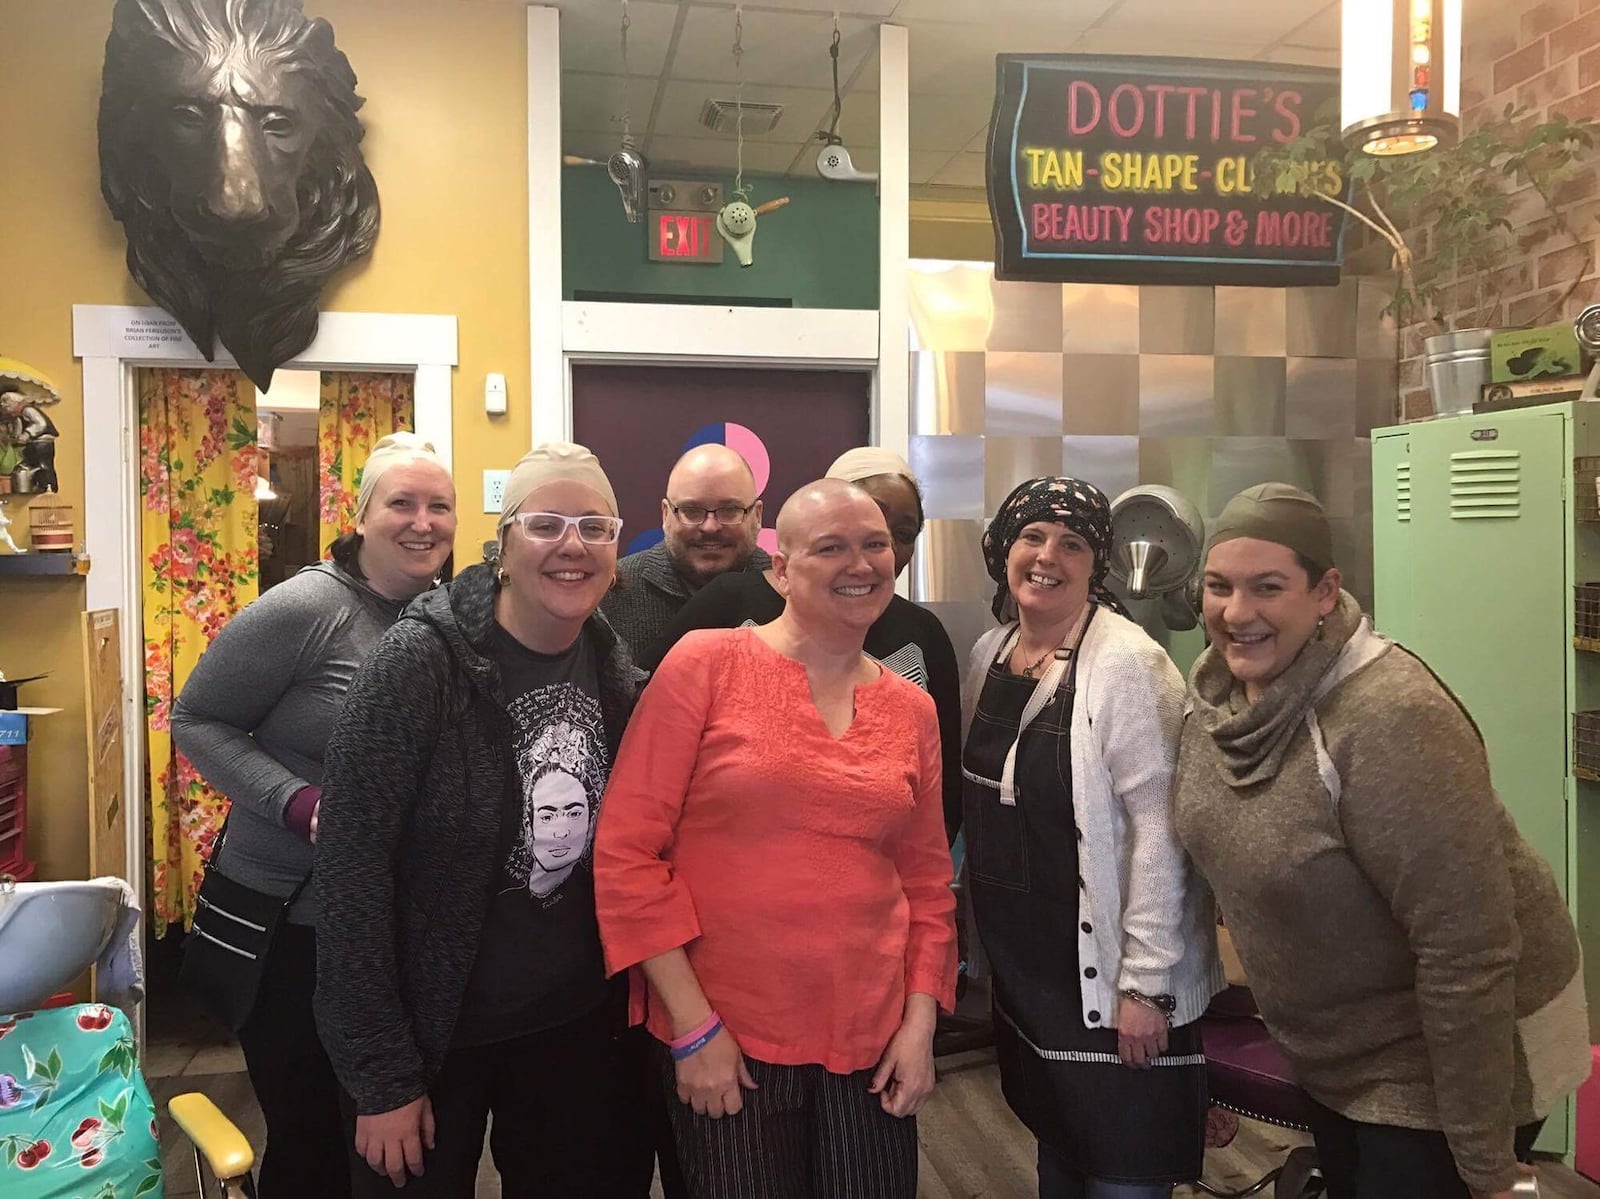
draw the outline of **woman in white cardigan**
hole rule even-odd
[[[978,932],[993,972],[996,1041],[1006,1101],[1039,1140],[1040,1199],[1166,1199],[1175,1183],[1199,1177],[1208,1096],[1197,1021],[1224,981],[1217,954],[1213,902],[1174,837],[1170,792],[1182,717],[1184,683],[1173,663],[1102,586],[1111,548],[1110,507],[1101,491],[1076,479],[1046,477],[1023,483],[1010,494],[983,538],[986,566],[998,585],[993,609],[1004,624],[979,638],[966,687],[963,769],[969,883]]]

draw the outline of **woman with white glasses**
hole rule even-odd
[[[616,1041],[624,1009],[606,979],[596,921],[591,849],[599,802],[642,676],[596,607],[615,579],[619,530],[614,492],[594,455],[579,445],[552,443],[535,448],[510,472],[500,524],[498,564],[472,566],[407,611],[356,677],[327,751],[316,869],[320,902],[316,1017],[353,1118],[354,1194],[472,1195],[486,1128],[505,1196],[614,1196],[638,1135],[613,1117],[624,1104]]]

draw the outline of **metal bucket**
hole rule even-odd
[[[1424,341],[1426,377],[1435,413],[1467,412],[1481,399],[1483,387],[1491,380],[1490,345],[1493,330],[1473,329],[1427,337]]]

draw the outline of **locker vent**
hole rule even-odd
[[[1520,452],[1516,450],[1471,450],[1452,453],[1450,457],[1450,510],[1452,519],[1516,519],[1520,513]]]
[[[1396,519],[1401,522],[1409,522],[1411,518],[1411,466],[1409,462],[1402,462],[1395,466]]]

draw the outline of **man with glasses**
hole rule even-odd
[[[663,540],[652,547],[621,559],[617,568],[623,586],[610,592],[602,604],[603,612],[637,657],[653,650],[672,619],[694,593],[719,574],[734,570],[766,570],[771,560],[756,544],[763,516],[751,468],[739,454],[723,445],[707,444],[692,448],[672,467],[662,505]]]

